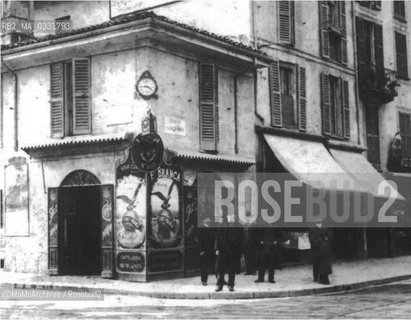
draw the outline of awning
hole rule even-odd
[[[255,160],[253,159],[243,157],[239,156],[231,156],[215,154],[211,154],[198,152],[182,151],[174,151],[177,158],[180,158],[190,160],[197,160],[217,162],[236,164],[240,165],[249,166],[255,164]]]
[[[358,181],[368,191],[373,195],[377,197],[385,197],[378,194],[378,188],[381,182],[388,182],[368,161],[361,153],[344,150],[329,148],[332,155],[338,163],[344,170]],[[405,198],[400,194],[395,198],[398,200],[405,200]]]
[[[306,140],[302,140],[290,137],[280,136],[276,136],[268,134],[264,134],[264,138],[278,159],[285,168],[298,179],[311,186],[317,188],[340,191],[367,192],[362,185],[361,185],[338,164],[325,147],[322,142]]]

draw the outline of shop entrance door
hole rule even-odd
[[[60,189],[61,212],[59,222],[59,253],[59,268],[63,274],[78,275],[97,275],[101,273],[101,222],[100,217],[101,207],[99,186],[88,186],[86,187],[68,187]]]

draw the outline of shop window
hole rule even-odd
[[[408,71],[407,50],[407,44],[406,35],[396,32],[395,33],[396,52],[397,72],[397,76],[404,79],[408,79]]]
[[[399,129],[401,137],[402,143],[402,148],[403,156],[408,158],[411,157],[411,125],[410,114],[408,113],[399,112]]]
[[[271,103],[271,126],[282,127],[289,129],[298,129],[302,131],[306,131],[306,72],[305,68],[296,65],[275,61],[270,68],[270,81]]]
[[[349,139],[350,135],[350,121],[349,98],[348,82],[340,78],[335,77],[325,73],[321,75],[322,114],[323,132],[326,135],[342,138]]]
[[[282,43],[293,45],[294,44],[295,38],[295,6],[294,1],[284,1],[280,0],[278,3],[278,9],[279,15],[278,19],[279,23],[279,38]]]
[[[395,0],[394,3],[394,17],[397,19],[405,22],[406,18],[405,9],[405,1],[403,0]]]
[[[218,86],[217,81],[218,77],[216,68],[214,64],[200,63],[199,70],[199,76],[200,114],[200,149],[204,151],[216,152],[219,138],[218,103]]]
[[[319,1],[320,11],[321,44],[321,55],[334,61],[342,63],[347,63],[347,50],[346,27],[346,7],[345,1]]]
[[[51,65],[51,130],[51,136],[59,138],[74,135],[87,134],[91,132],[90,87],[90,60],[86,58],[82,58],[54,64]]]

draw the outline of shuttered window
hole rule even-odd
[[[406,17],[405,8],[405,4],[404,0],[395,0],[394,3],[394,17],[402,21],[405,21]]]
[[[270,67],[270,76],[271,114],[271,125],[277,127],[283,127],[289,129],[298,129],[301,131],[306,131],[307,121],[307,117],[306,74],[306,69],[292,64],[276,61],[274,61]]]
[[[399,119],[400,133],[402,141],[402,148],[403,156],[406,157],[411,157],[411,123],[410,114],[401,112],[399,114]]]
[[[377,169],[380,169],[380,148],[379,125],[379,121],[378,106],[366,106],[365,111],[366,122],[367,140],[367,149],[368,147],[367,156],[368,161]]]
[[[200,63],[199,70],[199,77],[200,113],[200,149],[204,151],[210,151],[214,152],[217,151],[217,145],[219,132],[218,125],[218,113],[217,98],[218,94],[217,89],[217,73],[214,64]]]
[[[370,86],[376,88],[382,88],[385,84],[384,56],[383,41],[383,30],[382,26],[356,17],[357,50],[358,71],[359,79],[359,85],[360,91],[366,90]]]
[[[407,54],[407,50],[406,35],[396,32],[395,33],[396,52],[397,68],[397,76],[403,78],[408,79],[408,67]]]
[[[347,50],[346,27],[346,6],[345,1],[319,1],[320,34],[321,35],[320,50],[322,56],[341,63],[347,63]]]
[[[72,135],[87,134],[91,132],[90,88],[90,59],[82,58],[67,62],[52,64],[50,69],[51,73],[50,81],[51,85],[51,136],[55,138],[59,138]]]
[[[279,0],[278,3],[278,11],[279,15],[278,19],[279,23],[278,30],[279,28],[279,38],[282,43],[293,45],[294,44],[295,38],[295,8],[294,1],[287,1]]]
[[[348,82],[340,78],[334,77],[326,73],[322,73],[320,79],[321,90],[322,124],[323,134],[336,137],[348,139],[350,138],[350,132],[351,128],[350,121],[349,89]]]

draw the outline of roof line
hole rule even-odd
[[[46,43],[46,42],[60,39],[64,39],[74,35],[82,34],[99,29],[105,29],[114,26],[120,26],[131,22],[140,21],[145,19],[149,19],[154,22],[158,22],[161,24],[166,24],[181,28],[187,31],[190,31],[209,38],[220,41],[226,44],[230,45],[257,55],[267,57],[266,53],[251,46],[234,40],[226,36],[221,36],[203,29],[199,29],[186,24],[175,21],[163,16],[159,16],[152,12],[144,12],[142,13],[132,13],[123,15],[102,23],[85,27],[84,28],[74,29],[68,32],[61,34],[54,34],[27,40],[23,42],[1,46],[1,50],[6,52],[13,49],[18,49],[39,43]],[[52,44],[51,42],[45,45]]]

